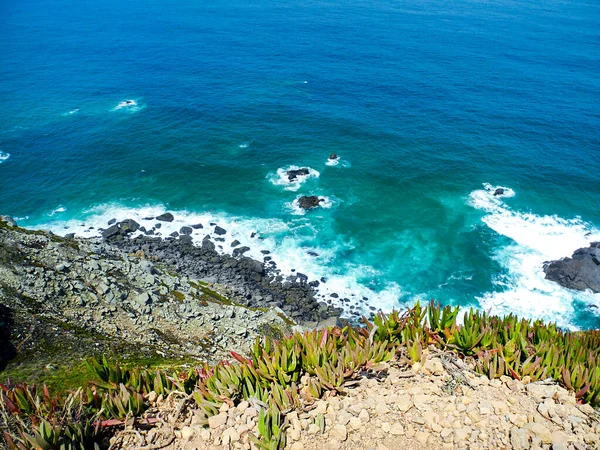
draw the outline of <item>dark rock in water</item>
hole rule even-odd
[[[144,217],[143,220],[153,220],[156,218],[152,217]]]
[[[203,227],[203,225],[201,224],[197,224],[190,226],[194,229],[202,229]]]
[[[311,287],[315,287],[315,288],[319,286],[320,285],[319,281],[313,280],[315,281],[312,281],[308,283]]]
[[[172,222],[174,219],[174,215],[168,212],[167,212],[156,217],[156,220],[168,222]]]
[[[118,225],[113,225],[108,228],[102,232],[102,236],[104,239],[108,239],[121,233],[121,230]]]
[[[174,237],[178,237],[179,235],[179,233],[175,231],[171,233],[170,232],[170,236]]]
[[[336,293],[332,293],[330,296],[334,298],[339,298],[339,295]]]
[[[215,251],[215,244],[211,241],[209,236],[205,236],[203,240],[202,241],[202,249],[204,250],[211,251]]]
[[[213,222],[210,222],[209,225],[212,226],[216,226],[217,224]]]
[[[1,221],[12,227],[16,227],[17,225],[16,221],[11,217],[9,216],[4,215],[0,215],[0,221]]]
[[[298,272],[297,271],[296,276],[303,282],[307,282],[308,280],[308,276],[302,273]]]
[[[250,248],[246,246],[244,246],[234,249],[232,255],[235,257],[239,256],[246,252],[250,250]]]
[[[139,231],[143,233],[146,233],[147,231],[147,229],[146,228],[142,226],[142,227],[139,228]]]
[[[492,195],[496,196],[504,194],[504,189],[502,188],[497,188],[494,192],[494,194]]]
[[[157,229],[160,229],[162,225],[161,223],[156,223],[154,227]]]
[[[261,250],[261,253],[265,255],[271,254],[270,253],[270,251],[268,250]]]
[[[179,236],[179,238],[180,242],[184,244],[190,244],[190,246],[193,242],[193,238],[189,235],[185,234],[183,234]]]
[[[193,229],[191,227],[185,226],[180,229],[179,233],[183,235],[190,235],[193,233]]]
[[[254,238],[257,234],[256,232],[252,232],[250,236],[250,238]]]
[[[235,247],[241,244],[240,243],[238,240],[234,240],[231,244],[231,247]]]
[[[149,230],[144,233],[148,236],[153,236],[154,234],[154,230],[152,229],[153,230]]]
[[[309,169],[307,168],[299,168],[301,169],[292,170],[288,170],[286,173],[290,182],[296,180],[298,176],[305,176],[309,175]]]
[[[214,238],[215,241],[221,242],[225,242],[225,238],[219,237]]]
[[[135,221],[131,219],[127,219],[118,223],[118,225],[122,231],[128,233],[137,231],[140,227],[140,225]]]
[[[320,280],[321,283],[326,283],[326,279],[325,277],[321,277]]]
[[[75,233],[69,233],[64,236],[64,237],[68,239],[73,239],[75,237]]]
[[[319,256],[318,253],[317,253],[313,251],[308,251],[307,254],[314,257],[318,257]]]
[[[589,289],[595,293],[600,293],[600,242],[590,244],[588,248],[580,248],[573,253],[572,257],[546,263],[544,265],[545,278],[549,280],[554,281],[566,288],[577,290],[585,290]]]
[[[298,205],[302,208],[308,210],[319,206],[319,203],[323,200],[321,200],[316,196],[303,196],[298,199]]]
[[[215,234],[220,235],[224,235],[228,232],[226,230],[217,225],[214,230]]]
[[[110,219],[107,224],[110,226],[111,225],[115,224],[117,219],[115,218],[111,219]]]
[[[336,160],[338,157],[336,153],[331,153],[329,157],[329,160]]]

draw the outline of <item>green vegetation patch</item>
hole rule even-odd
[[[248,358],[231,352],[237,363],[225,363],[183,370],[153,370],[142,368],[127,368],[104,357],[90,360],[86,368],[93,373],[92,380],[72,398],[58,397],[49,407],[46,393],[42,394],[24,385],[4,387],[0,411],[0,424],[10,431],[6,440],[9,448],[18,448],[11,443],[17,442],[25,449],[34,448],[24,436],[39,429],[40,423],[47,422],[62,440],[74,439],[69,427],[80,429],[76,444],[92,441],[99,445],[103,442],[86,427],[92,421],[112,419],[118,423],[128,417],[139,417],[149,405],[147,398],[151,391],[164,395],[177,390],[192,396],[197,406],[196,416],[201,423],[208,423],[208,418],[218,413],[224,402],[235,405],[244,399],[255,398],[259,403],[258,434],[250,437],[259,448],[278,449],[285,447],[285,413],[310,403],[329,392],[343,393],[346,384],[366,374],[386,370],[386,363],[400,355],[416,361],[424,360],[423,348],[432,345],[466,360],[474,365],[476,371],[493,379],[505,375],[518,379],[528,377],[532,381],[552,378],[574,392],[578,400],[600,406],[600,331],[564,332],[552,324],[519,319],[515,316],[499,317],[472,310],[465,313],[461,326],[457,323],[458,308],[442,307],[431,302],[426,308],[418,304],[403,313],[380,314],[371,322],[365,320],[365,327],[332,327],[272,338],[257,339]],[[79,415],[63,413],[66,407],[78,409]],[[59,448],[46,440],[42,448]],[[303,387],[299,387],[300,379],[307,380]]]

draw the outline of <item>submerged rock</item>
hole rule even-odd
[[[566,288],[583,291],[589,289],[595,293],[600,293],[600,242],[591,243],[589,247],[576,250],[571,257],[549,262],[544,265],[545,278],[552,281],[556,282]]]
[[[503,195],[504,193],[504,189],[502,188],[497,188],[494,192],[493,194],[494,196]]]

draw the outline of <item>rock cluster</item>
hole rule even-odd
[[[315,287],[319,285],[319,281],[309,281],[305,275],[298,273],[288,276],[282,275],[270,257],[266,256],[264,263],[242,255],[251,249],[247,246],[238,246],[240,241],[233,241],[234,250],[231,255],[218,253],[215,242],[228,231],[216,225],[213,233],[218,237],[205,236],[200,247],[193,245],[191,237],[186,233],[174,238],[164,238],[156,236],[139,235],[134,238],[128,238],[129,232],[121,230],[107,238],[107,243],[129,254],[141,251],[177,273],[217,285],[226,296],[237,303],[254,308],[278,307],[297,322],[302,322],[309,326],[314,326],[321,321],[339,317],[342,310],[315,300]]]
[[[595,293],[600,293],[600,242],[591,243],[589,247],[576,250],[571,257],[549,262],[544,265],[545,278],[554,281],[567,288],[577,290],[590,290]]]
[[[385,377],[363,378],[358,385],[347,389],[343,395],[330,396],[287,414],[287,448],[295,450],[346,449],[400,450],[409,449],[452,449],[579,450],[600,448],[600,425],[598,413],[588,405],[577,404],[574,395],[554,384],[522,382],[505,377],[491,381],[470,371],[462,362],[442,353],[412,367],[391,367]],[[243,401],[236,406],[223,405],[219,414],[211,418],[207,427],[200,424],[192,409],[185,418],[170,423],[166,428],[153,430],[144,438],[149,442],[161,442],[171,435],[176,437],[166,449],[247,449],[256,448],[249,438],[249,434],[258,434],[257,424],[258,406],[251,401]],[[119,435],[114,440],[127,438]]]

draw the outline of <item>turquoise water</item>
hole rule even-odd
[[[320,289],[320,296],[335,292],[352,300],[366,296],[370,305],[385,309],[432,297],[446,303],[476,306],[495,313],[514,313],[553,320],[566,327],[600,327],[600,295],[571,292],[543,279],[542,262],[564,256],[600,236],[600,5],[594,2],[472,1],[305,1],[123,2],[27,1],[3,1],[0,12],[0,212],[17,217],[22,225],[91,236],[112,217],[144,217],[168,210],[176,214],[175,230],[185,223],[217,221],[261,257],[259,249],[269,248],[282,269],[329,279]],[[324,195],[327,207],[300,215],[292,201],[304,194]],[[295,165],[313,168],[312,176],[301,183],[286,185],[277,172]],[[507,187],[505,196],[493,197],[482,184]],[[331,151],[341,156],[337,165],[325,164]],[[265,241],[250,238],[251,231],[258,231]],[[136,105],[118,107],[129,98]]]

